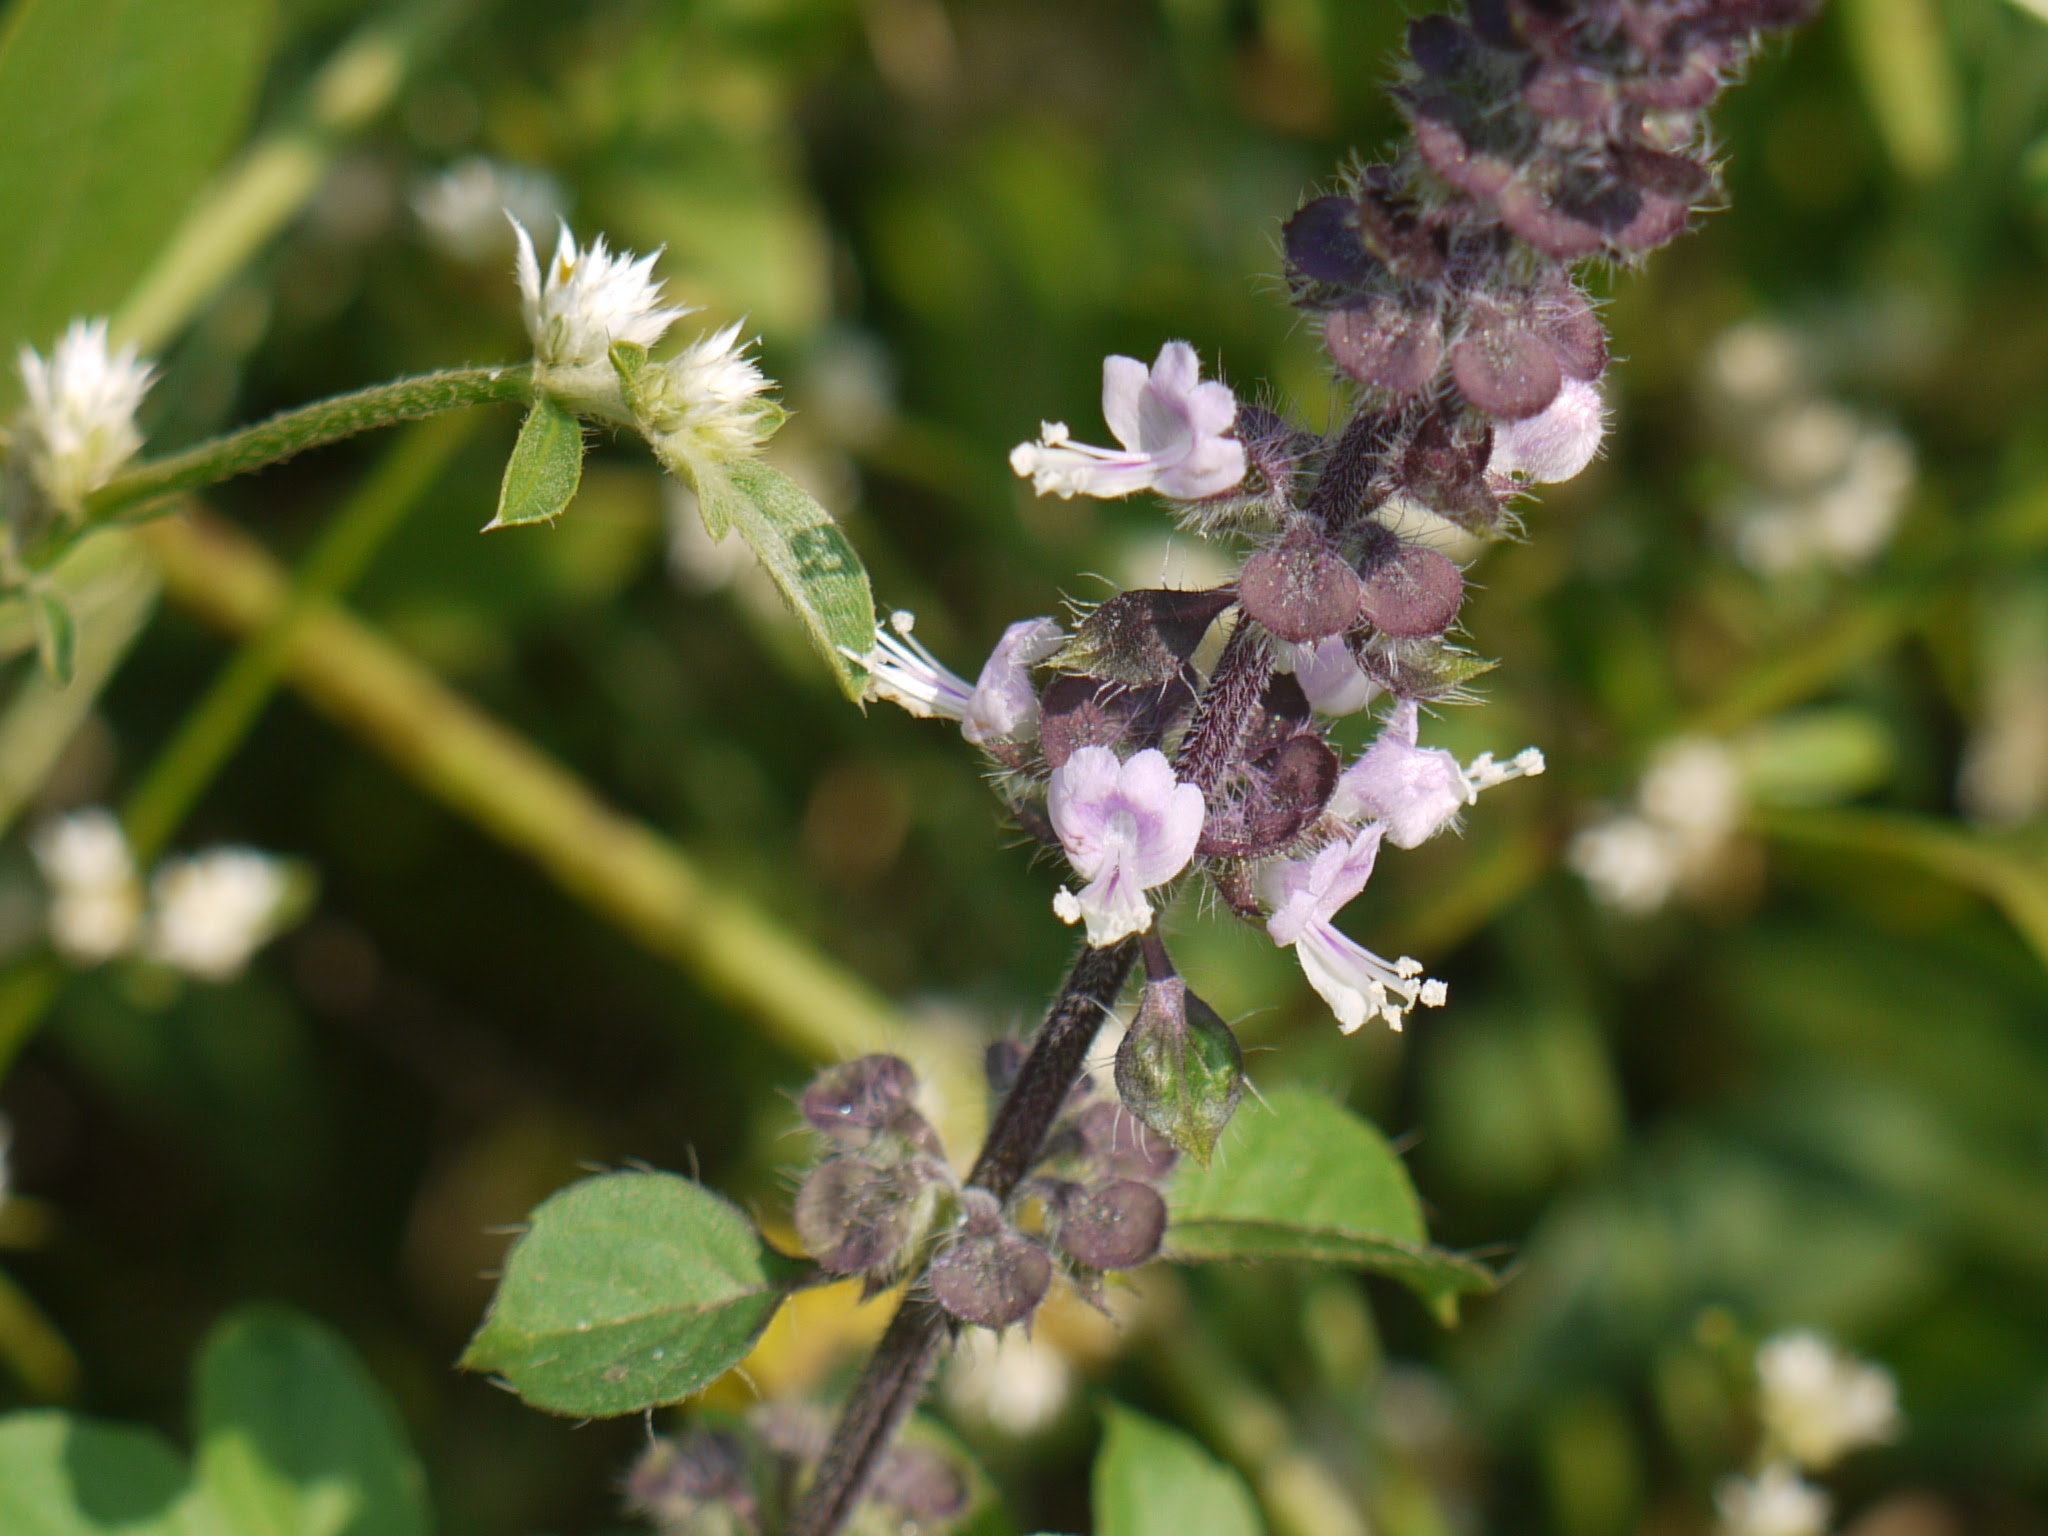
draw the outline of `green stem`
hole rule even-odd
[[[367,431],[475,405],[523,403],[531,397],[531,365],[453,370],[393,381],[284,412],[265,421],[124,472],[86,498],[87,521],[104,522],[169,498],[278,463],[303,451]]]
[[[307,613],[318,603],[335,599],[354,586],[378,552],[481,422],[476,414],[464,414],[423,423],[401,438],[370,478],[339,509],[298,567],[288,606],[234,655],[130,792],[122,818],[137,862],[146,867],[163,852],[192,807],[246,737],[284,677],[292,644]]]

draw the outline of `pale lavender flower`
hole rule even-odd
[[[1080,748],[1051,773],[1047,812],[1074,869],[1089,882],[1077,896],[1063,887],[1054,900],[1056,915],[1069,924],[1085,920],[1091,947],[1106,947],[1151,927],[1153,913],[1145,892],[1174,879],[1188,864],[1199,841],[1206,811],[1200,788],[1178,782],[1168,761],[1157,749],[1147,749],[1122,762],[1107,747],[1089,746]]]
[[[618,378],[608,358],[611,345],[622,342],[651,348],[691,308],[662,306],[663,284],[651,274],[657,254],[637,258],[627,252],[611,253],[600,235],[585,250],[578,247],[566,223],[561,226],[556,250],[543,273],[526,227],[512,219],[517,248],[516,269],[526,327],[534,344],[539,384],[571,406],[628,419]]]
[[[1492,473],[1517,475],[1531,482],[1556,483],[1574,479],[1597,456],[1605,431],[1604,402],[1596,385],[1567,377],[1550,407],[1526,419],[1495,422],[1492,452],[1488,468]]]
[[[898,610],[877,634],[877,645],[868,655],[851,657],[868,669],[867,697],[892,701],[920,718],[945,718],[962,722],[962,736],[978,746],[995,741],[1027,739],[1036,732],[1039,714],[1038,698],[1029,678],[1032,669],[1056,651],[1066,638],[1060,625],[1046,617],[1009,625],[972,686],[941,664],[914,635],[914,614]]]
[[[1350,821],[1373,820],[1384,824],[1388,840],[1400,848],[1414,848],[1448,826],[1465,806],[1475,803],[1479,792],[1514,778],[1541,774],[1545,765],[1540,750],[1528,747],[1507,763],[1497,763],[1489,752],[1463,767],[1447,750],[1419,748],[1419,707],[1413,700],[1401,700],[1371,748],[1342,775],[1329,807],[1333,814]]]
[[[1825,1536],[1833,1506],[1827,1492],[1806,1482],[1789,1462],[1779,1461],[1766,1466],[1755,1479],[1733,1476],[1722,1479],[1715,1487],[1715,1500],[1719,1516],[1715,1536]]]
[[[112,349],[107,319],[73,320],[47,359],[25,345],[18,355],[27,402],[17,448],[41,490],[59,509],[75,513],[86,495],[108,481],[140,449],[143,439],[133,419],[156,374],[153,366],[141,360],[134,345]]]
[[[1281,861],[1268,873],[1268,890],[1274,910],[1266,926],[1276,945],[1294,948],[1307,980],[1330,1007],[1343,1033],[1353,1033],[1370,1017],[1378,1016],[1398,1032],[1408,1011],[1418,1005],[1437,1008],[1447,999],[1443,982],[1424,978],[1421,963],[1407,956],[1390,963],[1347,937],[1333,925],[1336,914],[1362,891],[1370,877],[1386,829],[1373,822],[1347,842],[1332,843],[1311,859]]]
[[[1247,463],[1243,446],[1227,435],[1234,423],[1238,404],[1232,391],[1221,382],[1201,382],[1199,357],[1190,345],[1179,341],[1166,343],[1149,371],[1138,359],[1111,355],[1104,362],[1103,415],[1122,449],[1106,449],[1073,442],[1065,423],[1043,423],[1041,441],[1019,445],[1010,456],[1015,473],[1032,478],[1035,492],[1069,498],[1077,494],[1109,500],[1149,489],[1175,499],[1198,500],[1222,494],[1242,483]]]
[[[1339,716],[1353,714],[1367,707],[1381,690],[1363,671],[1344,636],[1339,635],[1304,644],[1277,643],[1279,650],[1313,708],[1324,715]]]

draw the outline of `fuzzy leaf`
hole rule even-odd
[[[60,687],[69,687],[76,673],[77,627],[69,602],[62,594],[45,591],[34,594],[33,609],[38,657],[46,676]]]
[[[492,1307],[460,1362],[469,1369],[498,1372],[534,1407],[575,1417],[610,1417],[680,1401],[708,1385],[744,1358],[804,1268],[768,1249],[736,1206],[689,1180],[665,1173],[620,1172],[587,1178],[555,1194],[533,1213],[530,1228],[512,1248]]]
[[[8,211],[10,237],[0,244],[0,348],[26,341],[45,350],[68,319],[109,312],[141,276],[204,181],[242,132],[254,100],[274,31],[271,0],[14,0],[0,32],[0,202]]]
[[[579,488],[584,449],[581,423],[572,411],[548,394],[538,394],[523,424],[505,470],[496,514],[485,530],[552,521],[567,508]]]
[[[1105,1436],[1092,1473],[1092,1503],[1096,1536],[1264,1536],[1265,1529],[1250,1490],[1236,1471],[1216,1460],[1188,1436],[1137,1412],[1112,1404],[1107,1407]]]
[[[1167,1257],[1189,1262],[1295,1260],[1343,1265],[1390,1275],[1416,1291],[1447,1326],[1455,1322],[1460,1294],[1490,1292],[1498,1282],[1490,1270],[1469,1258],[1430,1246],[1418,1199],[1405,1167],[1377,1129],[1342,1105],[1303,1088],[1279,1088],[1267,1095],[1266,1104],[1237,1114],[1220,1156],[1207,1168],[1184,1163],[1168,1192],[1172,1222],[1166,1237]]]

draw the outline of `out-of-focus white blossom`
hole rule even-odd
[[[629,421],[619,380],[608,355],[615,342],[652,347],[690,308],[663,306],[663,284],[652,276],[658,253],[638,258],[627,252],[611,253],[600,235],[585,249],[579,248],[566,223],[560,229],[556,251],[543,272],[527,229],[515,219],[516,271],[525,322],[535,350],[537,385],[573,408]]]
[[[560,219],[564,202],[557,182],[543,171],[470,155],[438,174],[421,177],[412,192],[411,207],[431,245],[453,260],[479,266],[499,261],[516,249],[516,237],[507,223],[507,214],[521,227],[543,227]]]
[[[1637,786],[1634,812],[1612,815],[1579,832],[1567,850],[1567,862],[1585,879],[1598,901],[1634,916],[1656,911],[1681,887],[1708,874],[1740,821],[1745,801],[1739,764],[1726,746],[1708,738],[1688,737],[1669,740],[1655,751]]]
[[[1586,882],[1599,902],[1631,915],[1645,915],[1658,909],[1672,896],[1684,871],[1678,842],[1667,831],[1634,814],[1623,814],[1606,819],[1580,831],[1572,840],[1567,851],[1567,862]]]
[[[1716,1528],[1717,1536],[1825,1536],[1832,1509],[1828,1493],[1806,1482],[1791,1463],[1780,1461],[1768,1465],[1756,1478],[1730,1477],[1721,1480],[1714,1491],[1719,1519]]]
[[[134,942],[142,917],[142,892],[128,844],[118,820],[107,809],[95,807],[63,816],[38,830],[30,848],[50,892],[48,925],[51,942],[63,958],[78,966],[97,965],[126,951]]]
[[[1190,344],[1169,341],[1149,370],[1137,359],[1113,355],[1104,362],[1103,415],[1122,449],[1106,449],[1073,442],[1065,423],[1043,423],[1040,441],[1020,445],[1010,454],[1013,471],[1032,480],[1036,493],[1114,499],[1149,489],[1179,500],[1198,500],[1227,492],[1242,482],[1248,466],[1243,446],[1228,434],[1236,419],[1237,401],[1229,387],[1219,382],[1201,382],[1199,358]]]
[[[1073,1397],[1077,1374],[1065,1355],[1050,1343],[1019,1328],[999,1333],[984,1329],[964,1329],[947,1366],[941,1391],[950,1409],[964,1416],[981,1419],[1003,1434],[1023,1440],[1053,1425]]]
[[[18,362],[27,400],[15,444],[37,486],[58,510],[76,514],[87,494],[107,482],[140,449],[143,440],[134,418],[156,374],[152,365],[141,360],[134,345],[111,348],[108,320],[73,320],[47,359],[30,347],[22,347]]]
[[[1895,1440],[1901,1428],[1896,1382],[1888,1370],[1845,1353],[1816,1332],[1800,1330],[1774,1335],[1759,1348],[1756,1360],[1762,1421],[1771,1443],[1808,1470],[1825,1470],[1851,1450]]]
[[[163,862],[152,881],[152,909],[144,947],[152,958],[212,982],[228,981],[241,973],[256,950],[275,934],[280,913],[292,886],[285,863],[254,848],[224,846]]]

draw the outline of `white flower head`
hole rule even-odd
[[[1178,782],[1163,752],[1149,748],[1120,763],[1109,747],[1082,746],[1051,773],[1047,811],[1074,870],[1089,882],[1077,895],[1063,887],[1053,902],[1057,915],[1069,924],[1085,920],[1090,945],[1101,949],[1150,928],[1153,914],[1145,892],[1175,878],[1191,861],[1203,827],[1206,803],[1198,786]]]
[[[1760,1347],[1756,1361],[1764,1426],[1773,1443],[1805,1468],[1824,1471],[1851,1450],[1896,1439],[1901,1429],[1896,1382],[1888,1370],[1846,1354],[1814,1331],[1800,1330],[1775,1335]]]
[[[47,359],[28,346],[22,348],[18,361],[27,401],[17,446],[41,490],[59,510],[76,513],[87,494],[107,482],[140,448],[143,440],[134,418],[156,374],[153,366],[141,360],[133,344],[113,350],[106,319],[73,320]]]
[[[1635,815],[1618,815],[1585,828],[1574,836],[1566,853],[1567,863],[1585,880],[1597,901],[1629,915],[1642,916],[1658,910],[1670,897],[1685,872],[1684,852],[1676,838],[1666,829]]]
[[[773,384],[747,350],[752,343],[739,340],[740,322],[698,339],[673,359],[648,365],[640,374],[640,424],[658,453],[690,462],[725,461],[754,454],[785,418],[782,409],[763,394]]]
[[[1782,1461],[1771,1463],[1754,1479],[1733,1476],[1722,1479],[1714,1490],[1719,1519],[1716,1529],[1717,1536],[1825,1536],[1832,1509],[1828,1493],[1806,1482],[1792,1464]]]
[[[1348,842],[1334,843],[1310,859],[1278,861],[1267,873],[1268,893],[1273,909],[1267,932],[1280,947],[1293,947],[1310,984],[1331,1008],[1343,1033],[1350,1034],[1375,1015],[1399,1032],[1414,1006],[1439,1007],[1447,1000],[1447,990],[1443,982],[1425,978],[1421,963],[1407,956],[1390,963],[1344,935],[1333,923],[1338,912],[1362,891],[1373,869],[1386,828],[1375,821]]]
[[[438,174],[422,177],[412,193],[411,206],[430,244],[457,262],[479,266],[498,261],[517,244],[505,218],[508,212],[517,226],[543,226],[560,218],[564,202],[558,184],[545,172],[471,155]]]
[[[1031,670],[1061,647],[1065,631],[1051,618],[1032,619],[1009,625],[972,686],[945,667],[914,635],[914,615],[898,610],[877,634],[877,646],[865,656],[852,657],[868,669],[867,698],[892,701],[918,717],[960,720],[964,738],[978,746],[996,741],[1029,739],[1037,731],[1039,702],[1030,680]]]
[[[281,910],[291,890],[291,877],[283,861],[253,848],[226,846],[163,862],[152,882],[152,911],[145,947],[152,958],[209,981],[228,981],[241,973],[254,953],[276,933]]]
[[[1515,778],[1542,774],[1545,764],[1540,750],[1528,748],[1506,763],[1496,763],[1489,752],[1463,767],[1447,750],[1419,748],[1419,708],[1414,700],[1401,700],[1372,746],[1342,775],[1328,809],[1345,820],[1375,820],[1385,825],[1387,839],[1400,848],[1415,848],[1452,823],[1463,808],[1475,802],[1480,791]]]
[[[1574,478],[1586,468],[1598,454],[1605,432],[1604,402],[1597,385],[1567,377],[1551,405],[1531,418],[1495,422],[1489,472],[1539,483],[1559,483]]]
[[[651,274],[659,252],[643,257],[609,251],[601,235],[580,250],[565,222],[561,227],[556,250],[543,273],[527,229],[514,218],[516,269],[526,326],[533,342],[540,385],[573,407],[627,420],[623,396],[608,354],[615,342],[651,347],[691,308],[662,306],[663,284]]]
[[[1248,467],[1243,445],[1227,435],[1236,420],[1237,402],[1228,385],[1201,381],[1199,357],[1189,343],[1167,342],[1149,371],[1138,359],[1111,355],[1104,362],[1103,415],[1122,449],[1106,449],[1073,442],[1065,423],[1043,423],[1041,441],[1019,445],[1010,456],[1014,472],[1031,478],[1036,493],[1114,499],[1149,489],[1178,500],[1200,500],[1229,491],[1241,483]]]
[[[52,944],[67,961],[84,967],[101,963],[127,951],[136,937],[142,914],[142,892],[121,823],[105,808],[94,807],[61,817],[39,829],[30,848],[51,895],[47,921]]]

